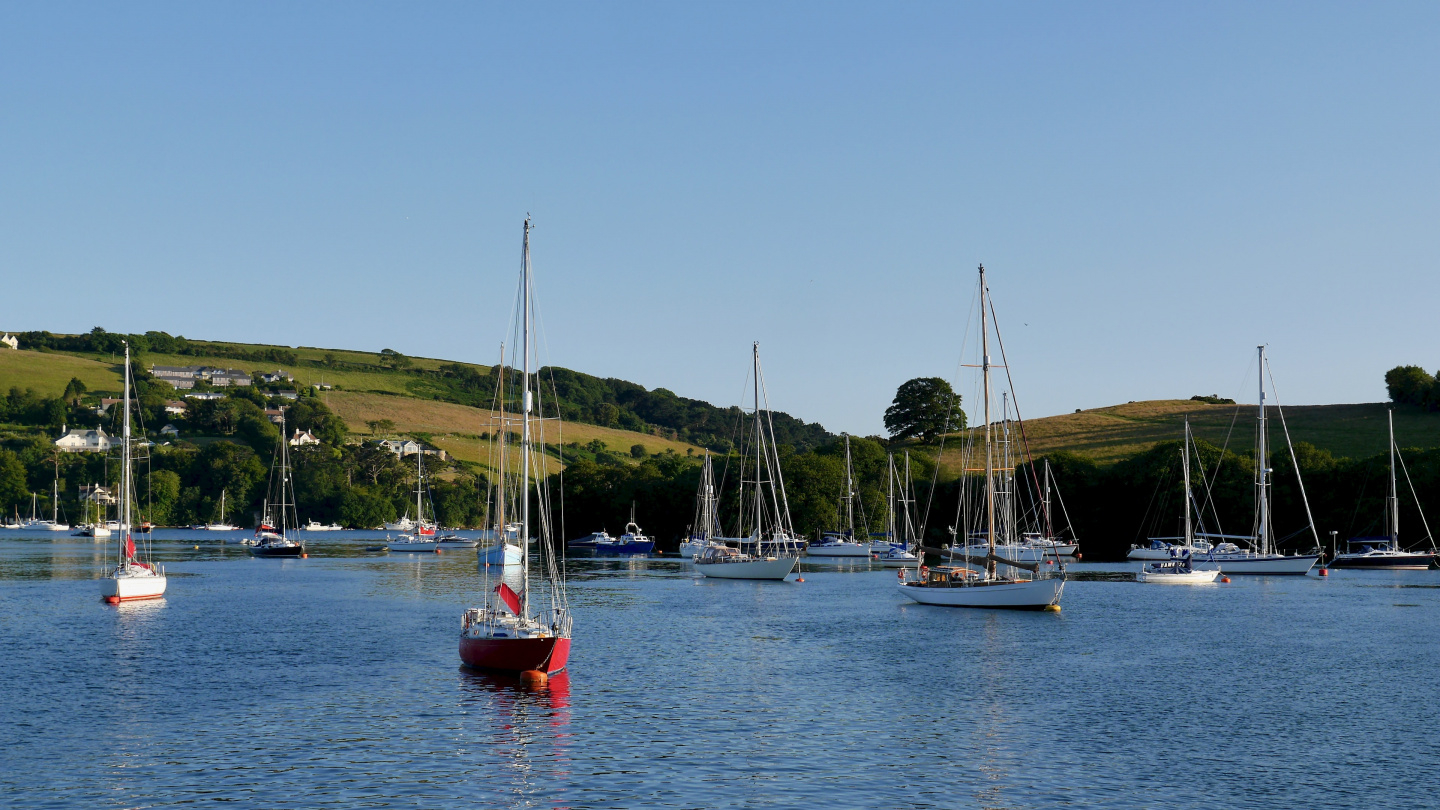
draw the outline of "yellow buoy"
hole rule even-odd
[[[1047,605],[1044,609],[1045,612],[1060,612],[1062,607],[1057,604],[1053,604],[1051,605]]]
[[[520,681],[522,685],[533,687],[544,686],[548,684],[548,677],[546,673],[538,670],[527,670],[520,673]]]
[[[200,546],[196,545],[192,547],[195,550],[199,550]]]

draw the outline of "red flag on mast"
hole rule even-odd
[[[521,610],[521,604],[519,594],[511,588],[507,584],[502,582],[497,587],[495,591],[511,612],[518,615]]]
[[[125,551],[127,559],[133,559],[136,551],[131,535],[127,531],[125,538]]]

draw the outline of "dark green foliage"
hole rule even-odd
[[[634,444],[630,449],[630,454],[632,458],[640,459],[645,458],[648,454],[648,452],[643,444]]]
[[[1211,404],[1236,404],[1234,399],[1219,397],[1221,396],[1213,394],[1208,396],[1202,395],[1192,396],[1189,400]]]
[[[1431,410],[1440,410],[1440,384],[1436,377],[1426,372],[1420,366],[1398,366],[1385,373],[1385,381],[1389,397],[1393,402],[1419,405]]]
[[[884,423],[892,438],[898,440],[919,438],[932,443],[942,435],[965,427],[965,416],[961,406],[961,398],[944,379],[936,377],[911,379],[900,386],[891,405],[885,412]]]

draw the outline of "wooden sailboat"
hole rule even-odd
[[[289,463],[288,445],[285,428],[285,415],[282,409],[280,426],[279,449],[276,464],[272,468],[272,484],[274,488],[274,500],[268,503],[265,514],[266,520],[256,531],[254,542],[248,546],[250,553],[257,557],[308,557],[299,535],[293,481]],[[269,525],[270,507],[276,508],[274,525]]]
[[[1395,442],[1392,411],[1388,413],[1390,462],[1389,489],[1385,515],[1386,535],[1379,537],[1356,537],[1347,541],[1347,551],[1336,555],[1329,565],[1334,568],[1381,570],[1424,570],[1429,568],[1437,556],[1435,545],[1422,509],[1420,514],[1430,546],[1429,551],[1412,551],[1401,548],[1399,537],[1399,509],[1397,463],[1404,464]]]
[[[983,264],[979,269],[980,323],[981,335],[984,432],[984,536],[986,547],[982,571],[959,565],[939,566],[924,571],[919,579],[901,581],[899,588],[904,595],[921,604],[963,607],[1034,609],[1058,608],[1065,581],[1065,567],[1059,564],[1055,575],[1042,576],[1037,565],[1008,560],[996,555],[996,547],[1014,538],[1015,526],[997,515],[1001,470],[997,469],[995,441],[991,419],[992,393],[989,316],[992,312]],[[998,565],[1004,565],[1007,570],[1030,571],[1033,579],[1001,574]],[[1003,528],[1008,537],[999,537]]]
[[[755,453],[754,484],[751,510],[744,509],[743,497],[739,516],[738,547],[712,545],[694,560],[697,570],[707,577],[729,579],[783,580],[796,568],[801,543],[794,534],[778,458],[761,394],[762,380],[757,341],[753,346],[754,410],[753,446]],[[746,533],[746,520],[751,519],[750,533]]]
[[[542,454],[534,453],[537,426],[544,415],[542,391],[531,391],[532,357],[532,281],[529,237],[531,226],[528,217],[524,223],[521,278],[522,364],[520,407],[521,426],[520,471],[518,478],[519,526],[522,551],[518,592],[502,578],[491,592],[488,568],[483,580],[487,594],[494,593],[494,599],[485,606],[464,611],[459,642],[459,656],[466,667],[513,672],[537,671],[548,674],[563,671],[567,665],[573,626],[561,565],[557,558],[550,517],[550,501]],[[532,467],[535,474],[539,507],[537,531],[540,572],[533,571],[529,544],[522,541],[532,533],[530,482]],[[543,446],[544,435],[541,423],[538,439]]]
[[[1212,547],[1202,556],[1206,561],[1217,563],[1224,574],[1259,574],[1304,575],[1319,561],[1319,553],[1286,555],[1279,552],[1274,539],[1273,514],[1270,505],[1271,469],[1267,444],[1268,437],[1265,377],[1268,369],[1264,345],[1258,347],[1259,393],[1255,463],[1255,504],[1252,549],[1242,549],[1233,543],[1223,542]],[[1295,470],[1316,550],[1320,548],[1319,536],[1315,529],[1297,464]],[[1293,459],[1293,445],[1290,449]]]
[[[132,535],[134,490],[130,409],[131,370],[128,340],[125,347],[122,448],[122,464],[119,499],[119,526],[115,565],[101,581],[102,597],[110,604],[163,597],[168,582],[163,568],[156,566],[151,558],[148,537],[138,547]]]

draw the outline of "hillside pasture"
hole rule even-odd
[[[92,391],[119,391],[123,386],[121,375],[123,362],[76,357],[69,354],[16,350],[0,347],[0,392],[8,392],[10,388],[31,389],[44,396],[60,396],[72,378],[78,378]]]

